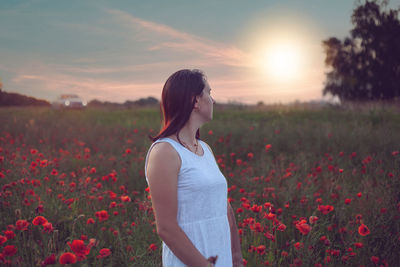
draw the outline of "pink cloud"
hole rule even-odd
[[[125,25],[132,28],[136,32],[140,32],[142,40],[152,43],[146,48],[150,51],[158,50],[167,48],[177,51],[190,51],[201,57],[205,57],[213,62],[211,63],[240,67],[249,67],[249,56],[241,50],[236,47],[204,38],[195,35],[180,31],[166,25],[144,20],[122,11],[113,9],[109,9],[108,12]]]

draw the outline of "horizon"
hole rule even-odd
[[[47,0],[19,0],[0,3],[0,79],[3,83],[3,91],[22,94],[51,101],[61,94],[74,93],[87,100],[92,99],[121,103],[151,96],[159,100],[163,84],[172,73],[182,68],[201,69],[206,75],[213,91],[213,96],[219,103],[238,102],[251,105],[261,101],[266,104],[329,100],[330,96],[322,97],[326,71],[322,41],[330,37],[345,38],[352,27],[350,19],[356,1],[341,0],[324,4],[317,0],[302,0],[294,3],[289,0],[279,1],[256,1],[250,4],[235,0],[193,2],[189,3],[183,0],[142,2],[118,0],[111,3],[105,0],[66,3]],[[391,1],[388,8],[397,8],[398,4]]]

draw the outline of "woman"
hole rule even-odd
[[[186,266],[195,267],[218,266],[225,267],[242,265],[239,238],[233,212],[227,200],[227,181],[220,171],[210,148],[207,144],[199,139],[199,128],[205,123],[212,119],[214,101],[210,94],[211,89],[203,73],[198,70],[180,70],[170,76],[163,87],[161,107],[163,115],[163,127],[158,135],[154,138],[146,158],[146,178],[149,186],[156,223],[158,233],[163,242],[163,252],[162,261],[164,267],[175,266]]]

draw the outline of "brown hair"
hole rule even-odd
[[[163,88],[162,95],[162,99],[160,104],[160,108],[163,116],[162,127],[159,133],[155,137],[151,138],[153,142],[161,138],[176,134],[178,141],[181,143],[179,139],[178,133],[188,121],[196,101],[196,96],[202,95],[205,84],[205,80],[206,78],[202,71],[196,69],[192,70],[187,69],[183,69],[172,74],[167,80]],[[196,133],[196,138],[200,139],[199,130]]]

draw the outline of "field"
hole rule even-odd
[[[230,202],[235,212],[242,243],[242,250],[246,266],[397,266],[400,261],[400,113],[383,109],[357,112],[337,109],[291,109],[253,110],[234,108],[214,111],[214,120],[201,128],[201,136],[213,149],[218,163],[228,182]],[[144,176],[144,159],[150,143],[148,136],[158,132],[160,125],[159,109],[106,110],[96,109],[62,111],[43,108],[8,108],[0,110],[0,217],[0,263],[11,266],[37,266],[71,264],[78,266],[161,266],[161,242],[156,233],[149,194]]]

